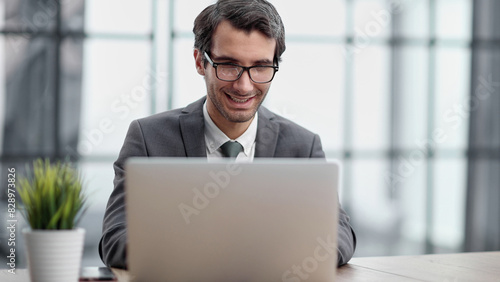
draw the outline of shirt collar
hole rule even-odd
[[[211,154],[217,150],[220,146],[231,139],[224,134],[215,124],[212,120],[208,113],[207,106],[205,101],[203,108],[203,112],[205,124],[205,135],[207,147]],[[251,154],[252,147],[255,142],[257,131],[258,112],[257,111],[250,125],[246,131],[239,137],[234,141],[238,141],[243,147],[244,152],[247,157]]]

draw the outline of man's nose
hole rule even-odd
[[[244,94],[250,92],[254,89],[254,84],[249,75],[248,71],[244,71],[241,76],[238,80],[234,82],[234,88],[238,90],[241,94]]]

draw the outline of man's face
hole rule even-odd
[[[208,63],[204,65],[202,59],[204,55],[195,49],[196,66],[199,73],[205,77],[208,97],[207,102],[207,109],[212,119],[219,127],[224,124],[233,123],[243,123],[251,121],[270,88],[271,83],[259,84],[253,82],[250,78],[248,72],[245,71],[239,79],[233,82],[227,82],[219,80],[216,75],[216,71],[214,67]],[[214,63],[232,63],[248,67],[256,65],[273,65],[273,61],[276,44],[275,40],[267,37],[259,31],[253,31],[249,33],[236,29],[228,21],[224,21],[219,24],[214,33],[212,41],[213,45],[209,55]]]

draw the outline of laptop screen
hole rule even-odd
[[[128,258],[130,275],[138,281],[329,281],[334,278],[337,265],[336,255],[339,171],[339,163],[322,160],[298,159],[278,159],[256,160],[251,163],[237,163],[226,161],[209,162],[205,159],[161,158],[131,158],[126,165],[126,200],[128,232]]]

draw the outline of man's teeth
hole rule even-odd
[[[244,103],[248,101],[250,99],[238,99],[234,97],[230,96],[230,98],[234,101],[238,103]]]

